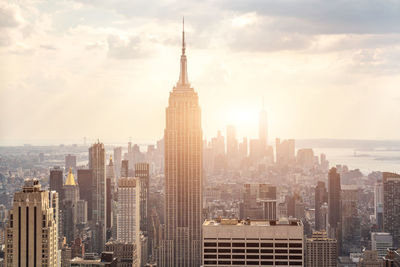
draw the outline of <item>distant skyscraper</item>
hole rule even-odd
[[[383,199],[384,197],[383,206],[383,228],[385,232],[392,234],[393,238],[393,242],[395,247],[400,247],[400,175],[395,173],[383,172]]]
[[[280,165],[294,164],[296,160],[295,155],[295,141],[294,139],[290,139],[282,141],[278,138],[276,138],[276,163]]]
[[[126,177],[124,178],[128,177],[129,169],[129,161],[127,160],[122,160],[121,165],[121,173],[120,177]]]
[[[328,202],[328,194],[325,185],[325,183],[319,180],[315,189],[315,230],[319,231],[322,230],[326,230],[325,218],[322,212],[322,206],[323,204]]]
[[[148,229],[148,225],[149,199],[149,192],[150,188],[149,181],[150,177],[149,170],[149,164],[147,163],[136,163],[135,166],[135,177],[139,179],[140,191],[140,230],[147,233]]]
[[[93,200],[92,195],[92,189],[93,171],[89,169],[80,169],[77,171],[78,175],[78,183],[79,187],[80,197],[81,200],[85,200],[87,203],[87,218],[90,222],[92,219],[92,204]]]
[[[63,195],[63,171],[60,167],[56,166],[50,170],[49,185],[50,190],[52,191],[56,191],[59,195],[59,199],[62,199]]]
[[[121,171],[122,152],[122,147],[115,147],[113,153],[114,151],[114,172],[117,179],[120,177]]]
[[[140,188],[138,182],[136,178],[128,177],[130,178],[123,178],[119,179],[118,184],[118,191],[117,214],[117,241],[125,242],[130,243],[136,243],[138,239],[140,229],[139,225],[140,221]]]
[[[180,67],[180,79],[170,94],[169,105],[166,110],[166,126],[164,134],[165,148],[165,212],[166,234],[162,244],[160,262],[160,266],[179,267],[200,267],[201,257],[202,192],[202,142],[201,111],[198,102],[198,95],[190,85],[188,81],[187,66],[187,61],[185,53],[185,40],[183,31],[183,43]]]
[[[74,173],[75,173],[76,169],[76,156],[74,155],[69,154],[65,156],[65,170],[67,171],[71,168]]]
[[[260,110],[259,119],[259,142],[263,155],[265,155],[267,149],[268,143],[268,122],[267,113],[265,109],[264,108],[264,103],[261,112]]]
[[[106,232],[105,223],[106,225],[106,177],[105,152],[104,145],[99,142],[92,145],[89,149],[89,169],[93,170],[92,189],[92,230],[94,230],[93,247],[94,251],[99,253],[103,250],[105,242]]]
[[[349,253],[358,252],[361,245],[361,222],[360,217],[358,213],[359,194],[358,189],[351,186],[347,186],[346,188],[342,188],[340,197],[341,201],[341,238],[341,242],[340,246],[342,255],[348,255]]]
[[[375,185],[374,190],[374,212],[376,223],[377,226],[379,230],[382,230],[383,228],[383,204],[384,198],[383,189],[383,185],[382,181],[378,181]]]
[[[14,194],[13,207],[9,214],[9,220],[7,228],[7,236],[4,262],[6,266],[20,267],[21,266],[38,266],[57,267],[57,263],[58,253],[57,249],[58,245],[58,232],[57,207],[53,207],[54,203],[57,203],[57,192],[51,191],[41,190],[41,186],[35,178],[31,180],[26,180],[22,190]]]
[[[336,168],[331,168],[329,172],[328,179],[328,216],[329,232],[329,236],[336,239],[339,239],[341,218],[340,209],[341,204],[340,199],[341,188],[340,175],[336,170]]]
[[[228,158],[232,158],[231,159],[236,157],[238,153],[238,142],[236,136],[236,129],[234,125],[228,125],[227,128],[227,154]]]
[[[272,202],[264,203],[269,200],[276,201],[276,186],[268,184],[244,184],[243,193],[243,205],[240,211],[240,217],[243,219],[251,218],[249,219],[266,219],[276,217],[276,203]]]
[[[337,265],[338,250],[337,249],[337,242],[335,239],[327,238],[327,233],[323,231],[321,232],[313,232],[312,238],[308,238],[306,242],[306,267],[336,267]]]
[[[107,233],[109,233],[108,236],[109,237],[111,236],[112,220],[112,201],[115,185],[114,165],[113,162],[112,157],[110,157],[109,163],[106,168],[106,225]]]

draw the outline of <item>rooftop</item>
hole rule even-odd
[[[290,218],[281,218],[278,220],[254,220],[246,219],[248,220],[230,219],[223,219],[207,220],[202,224],[205,226],[229,226],[227,225],[234,226],[302,226],[302,224],[301,220]]]

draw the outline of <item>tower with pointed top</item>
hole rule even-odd
[[[75,238],[77,221],[77,206],[79,199],[79,188],[75,180],[74,176],[72,172],[72,168],[69,168],[69,172],[65,183],[63,187],[64,193],[64,198],[62,201],[62,206],[61,208],[63,212],[62,214],[63,216],[63,234],[66,238],[67,242],[68,243],[72,242]]]
[[[165,149],[165,235],[161,247],[159,259],[160,266],[176,267],[195,267],[200,266],[201,258],[201,236],[202,214],[202,142],[201,111],[198,101],[198,95],[190,85],[188,81],[187,68],[187,61],[185,53],[185,33],[183,29],[182,40],[182,53],[180,63],[180,77],[176,85],[170,93],[169,100],[169,105],[166,110],[166,126],[164,134]]]

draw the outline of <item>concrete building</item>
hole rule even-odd
[[[382,181],[377,181],[379,182],[375,183],[374,190],[374,215],[378,229],[381,230],[383,229],[383,204],[384,198],[383,189],[383,185]]]
[[[13,207],[9,214],[9,221],[7,227],[7,234],[5,256],[5,266],[11,267],[30,266],[56,267],[58,262],[58,230],[57,207],[52,206],[57,203],[57,193],[53,191],[42,190],[38,180],[34,179],[26,180],[21,192],[14,193]]]
[[[150,171],[148,163],[136,163],[135,166],[135,177],[137,177],[140,187],[140,231],[141,231],[147,234],[148,228],[148,218],[149,206],[148,208],[149,202],[149,194],[150,186],[149,182],[150,176],[149,170]]]
[[[295,153],[295,141],[294,139],[290,139],[282,141],[278,138],[276,138],[276,163],[281,166],[295,164],[296,160]]]
[[[105,251],[109,252],[113,252],[114,257],[117,259],[117,267],[139,267],[137,261],[137,256],[136,245],[135,243],[131,243],[115,241],[110,241],[106,243],[105,247]]]
[[[306,267],[336,267],[337,265],[338,250],[337,249],[337,243],[336,239],[332,239],[327,237],[325,230],[320,232],[313,232],[312,238],[308,238],[306,241]]]
[[[119,177],[120,177],[121,171],[122,152],[122,147],[117,147],[113,149],[114,163],[114,171],[116,178],[116,184]]]
[[[217,266],[245,266],[254,265],[261,266],[265,265],[274,266],[280,265],[289,266],[304,266],[303,251],[303,225],[300,220],[294,219],[274,221],[262,220],[247,220],[224,219],[220,220],[206,220],[203,224],[203,241],[202,262],[204,267]]]
[[[375,232],[371,233],[371,250],[376,251],[379,258],[380,258],[384,257],[387,253],[388,249],[393,247],[393,239],[391,234],[390,233],[378,232]]]
[[[399,174],[384,172],[383,175],[383,199],[384,197],[383,206],[383,231],[391,234],[393,238],[393,243],[395,247],[400,247],[400,210],[399,206],[400,200],[400,176]]]
[[[161,253],[167,257],[160,257],[159,266],[179,267],[199,267],[201,260],[201,235],[202,213],[202,188],[203,182],[202,165],[202,141],[201,112],[198,95],[190,85],[188,80],[187,63],[185,52],[184,30],[180,66],[180,79],[170,94],[169,105],[166,110],[166,127],[164,132],[165,174],[165,237],[162,243]]]

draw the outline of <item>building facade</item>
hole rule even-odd
[[[201,235],[202,213],[202,143],[201,111],[199,105],[198,95],[188,82],[187,61],[185,53],[185,41],[183,32],[182,52],[180,64],[180,74],[179,81],[170,93],[169,104],[166,110],[166,126],[164,134],[165,172],[165,235],[162,245],[161,254],[166,256],[160,258],[159,266],[182,267],[199,267],[201,260]]]
[[[383,204],[383,224],[384,232],[387,232],[391,234],[393,238],[393,243],[395,247],[399,247],[400,243],[400,176],[399,174],[384,172],[383,175],[383,195],[384,199]]]
[[[337,265],[338,252],[337,249],[337,243],[336,239],[332,239],[327,237],[325,230],[320,232],[314,232],[311,238],[306,239],[306,267],[336,267]]]
[[[300,220],[294,219],[276,221],[260,220],[247,220],[224,219],[220,220],[206,220],[203,224],[203,241],[202,262],[204,267],[219,266],[281,266],[304,266],[303,253],[303,225]]]
[[[9,220],[7,228],[7,236],[5,254],[5,266],[9,267],[32,266],[56,267],[58,260],[58,230],[57,207],[52,206],[57,203],[57,192],[42,190],[38,180],[34,179],[30,179],[25,181],[22,191],[16,192],[14,195],[13,207],[9,214]]]

